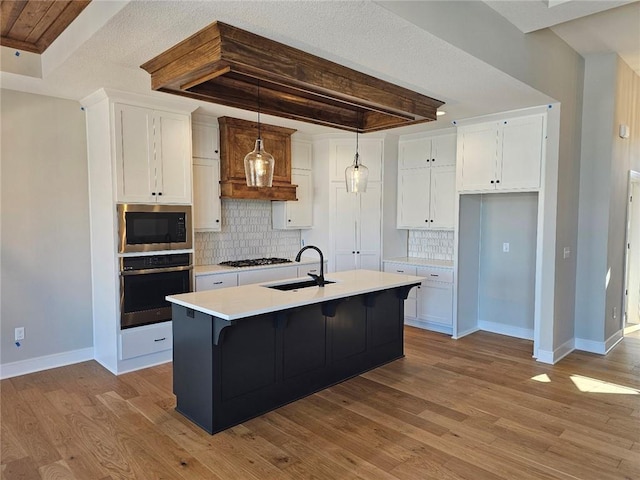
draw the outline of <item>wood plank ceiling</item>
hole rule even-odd
[[[0,20],[1,32],[0,45],[34,53],[42,54],[85,8],[91,0],[1,0],[0,5]]]

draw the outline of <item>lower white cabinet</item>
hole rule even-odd
[[[417,317],[417,295],[418,287],[413,287],[410,291],[408,296],[404,303],[404,313],[405,317],[413,318]],[[404,264],[389,263],[385,261],[384,266],[384,272],[411,275],[417,275],[417,267]]]
[[[238,273],[211,273],[213,274],[200,275],[196,275],[195,280],[195,290],[198,291],[210,290],[238,286]]]
[[[405,323],[412,326],[449,334],[453,334],[453,268],[436,266],[414,265],[403,263],[397,263],[384,261],[384,272],[397,273],[425,277],[420,286],[411,290],[404,306]]]
[[[122,330],[120,337],[120,360],[124,360],[163,351],[172,349],[173,344],[172,333],[172,323],[169,321],[156,324],[128,329]]]

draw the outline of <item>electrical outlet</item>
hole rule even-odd
[[[503,251],[504,253],[508,253],[510,250],[510,244],[508,242],[504,242],[506,243],[503,243]]]
[[[570,248],[568,247],[564,247],[563,256],[564,259],[566,259],[570,257]]]
[[[19,341],[24,339],[25,335],[25,331],[24,327],[19,327],[15,328],[15,341]]]
[[[613,309],[613,319],[615,320],[617,317],[617,307],[614,306]]]

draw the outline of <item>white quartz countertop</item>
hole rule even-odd
[[[305,257],[303,256],[300,262],[293,261],[289,263],[284,263],[276,264],[241,267],[233,267],[215,264],[213,265],[203,265],[194,267],[194,276],[217,274],[224,273],[236,273],[244,271],[248,271],[272,268],[279,268],[320,263],[319,257],[314,258],[310,257]]]
[[[290,282],[295,279],[248,285],[167,296],[166,299],[170,302],[227,320],[232,320],[307,305],[403,286],[420,283],[424,277],[365,270],[354,270],[327,274],[324,279],[337,282],[326,285],[322,288],[315,286],[288,291],[282,291],[266,287],[263,285],[276,285]],[[307,281],[308,277],[297,279]]]
[[[416,266],[420,267],[423,266],[427,266],[449,268],[453,268],[453,261],[430,259],[414,257],[398,257],[394,258],[388,258],[384,259],[384,262],[396,263]]]

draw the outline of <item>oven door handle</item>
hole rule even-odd
[[[175,272],[191,270],[194,269],[192,265],[188,266],[170,267],[162,268],[158,268],[131,270],[121,271],[120,274],[122,276],[126,276],[146,274]]]

